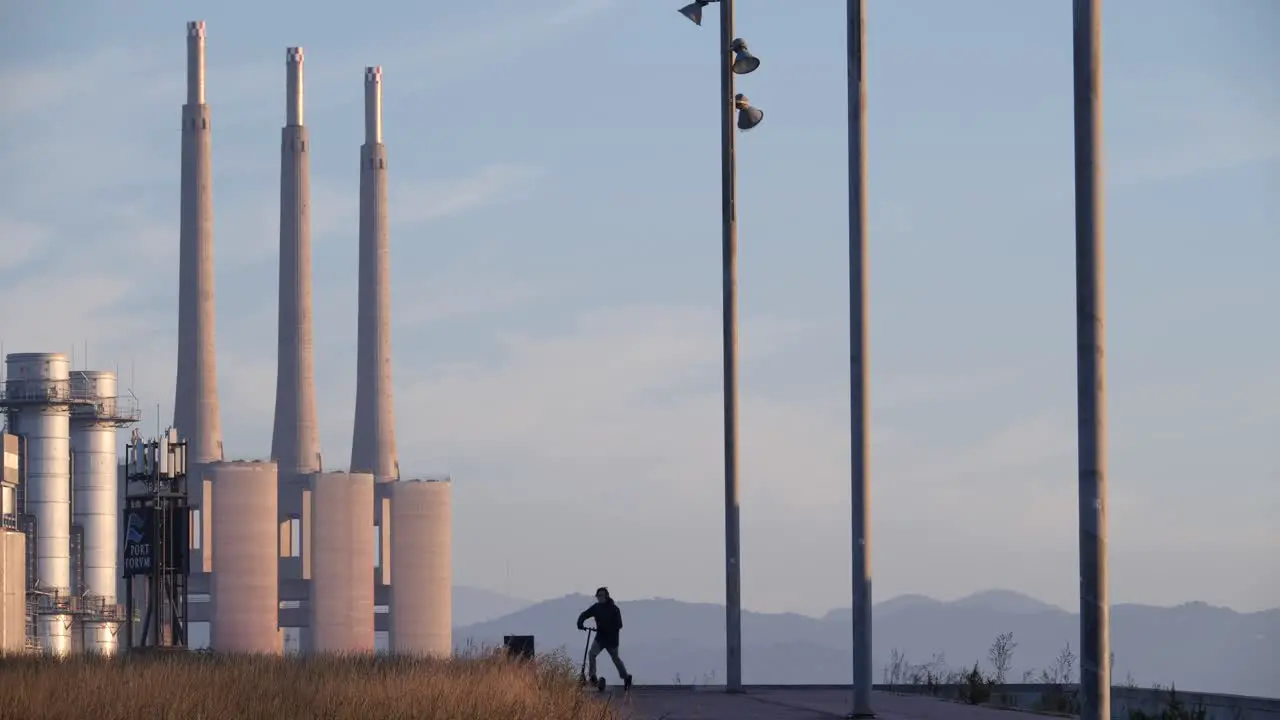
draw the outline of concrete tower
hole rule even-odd
[[[359,238],[358,336],[357,347],[357,384],[351,467],[351,473],[372,473],[378,482],[397,481],[400,476],[395,432],[390,335],[390,279],[386,149],[382,141],[382,71],[380,67],[368,67],[365,71],[365,142],[361,148]]]
[[[189,443],[189,462],[195,464],[223,459],[216,369],[211,145],[210,110],[205,101],[205,22],[195,21],[187,24],[187,100],[182,109],[179,299],[179,331],[174,426]]]
[[[287,49],[287,117],[282,132],[280,207],[278,362],[276,402],[271,456],[277,462],[281,485],[321,469],[314,385],[312,282],[311,278],[312,264],[310,236],[309,143],[304,121],[303,82],[303,48],[296,47]]]

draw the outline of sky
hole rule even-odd
[[[394,378],[403,473],[453,475],[455,581],[537,600],[610,585],[616,596],[724,600],[717,17],[697,28],[676,13],[680,0],[313,1],[304,13],[260,2],[0,3],[0,335],[5,351],[64,351],[95,369],[117,369],[142,406],[146,433],[171,422],[176,358],[179,147],[187,20],[208,21],[208,102],[212,104],[218,364],[227,458],[265,458],[270,448],[275,379],[280,126],[284,123],[285,46],[304,46],[311,141],[317,395],[324,465],[339,470],[349,461],[354,407],[358,172],[364,65],[382,65],[391,191]],[[876,600],[914,591],[948,599],[991,587],[1012,588],[1071,609],[1078,605],[1070,2],[869,0],[867,14],[871,411],[872,567]],[[1111,600],[1163,604],[1200,600],[1246,610],[1280,606],[1280,374],[1280,282],[1280,90],[1279,5],[1272,0],[1126,0],[1103,9]],[[767,118],[739,140],[742,599],[748,609],[815,613],[850,604],[847,127],[844,3],[738,0],[737,30],[764,63],[738,84]]]

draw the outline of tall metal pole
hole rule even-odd
[[[1073,57],[1074,97],[1076,230],[1079,544],[1081,665],[1081,720],[1110,720],[1109,615],[1106,506],[1107,502],[1106,468],[1107,464],[1105,386],[1105,290],[1103,181],[1102,177],[1101,0],[1074,0]]]
[[[725,510],[726,634],[726,690],[731,693],[742,692],[741,665],[741,631],[739,493],[738,473],[737,370],[737,269],[735,126],[735,87],[733,70],[733,0],[720,0],[720,37],[719,46],[721,81],[722,207],[723,232],[722,239],[723,297],[722,301],[724,426]]]
[[[872,607],[870,553],[868,385],[867,341],[867,229],[866,190],[867,168],[865,151],[866,133],[866,98],[864,52],[865,28],[864,0],[849,0],[847,5],[848,107],[849,240],[851,427],[852,587],[853,717],[872,717],[871,696],[873,682],[872,661]]]

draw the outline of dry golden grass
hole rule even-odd
[[[546,656],[533,663],[510,660],[497,653],[479,653],[448,661],[385,657],[279,658],[182,653],[159,655],[141,655],[109,660],[78,657],[61,661],[34,657],[0,658],[0,720],[401,720],[617,720],[621,716],[606,703],[582,692],[571,660],[563,656]]]

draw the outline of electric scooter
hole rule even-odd
[[[584,686],[588,684],[588,680],[586,674],[586,670],[588,655],[592,639],[592,635],[595,631],[595,627],[586,627],[582,629],[586,632],[586,643],[584,647],[584,653],[580,673],[580,685]],[[595,683],[595,687],[598,692],[603,692],[606,687],[606,681],[604,677],[598,677]]]

